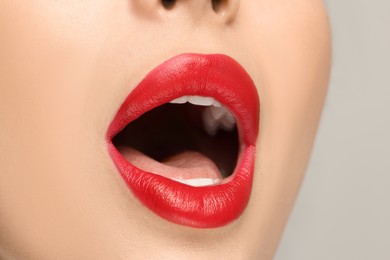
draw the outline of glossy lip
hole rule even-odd
[[[233,59],[225,55],[217,54],[210,55],[196,54],[181,54],[170,59],[153,69],[138,85],[125,100],[108,129],[107,136],[108,150],[119,172],[132,192],[142,203],[159,216],[174,223],[197,228],[214,228],[224,226],[237,219],[242,213],[246,207],[250,197],[254,170],[255,152],[255,146],[259,124],[259,99],[255,85],[246,71]],[[124,159],[112,142],[112,138],[131,122],[150,110],[184,95],[210,96],[216,99],[232,112],[236,117],[241,147],[237,165],[233,174],[221,184],[201,187],[193,187],[175,181],[156,174],[150,173],[136,167]]]

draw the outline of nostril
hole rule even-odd
[[[214,11],[214,12],[218,13],[222,11],[224,8],[225,10],[225,8],[227,4],[227,0],[212,0],[212,7]]]
[[[176,0],[161,0],[161,3],[165,9],[169,10],[172,9],[176,2]]]
[[[203,15],[203,13],[207,13],[211,11],[219,17],[220,17],[223,22],[227,24],[231,23],[234,19],[239,9],[240,0],[158,0],[157,3],[159,3],[165,10],[169,11],[175,8],[179,4],[195,10],[193,10],[195,15],[199,14]],[[146,0],[139,0],[144,1]]]

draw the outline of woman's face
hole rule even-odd
[[[35,259],[148,259],[152,256],[169,259],[271,259],[274,253],[301,182],[310,153],[325,95],[330,62],[329,31],[323,3],[319,0],[299,0],[295,1],[275,0],[255,1],[223,0],[219,1],[193,0],[180,1],[130,0],[111,1],[107,0],[42,0],[28,1],[0,0],[0,258]],[[233,58],[246,70],[254,82],[260,99],[259,130],[257,138],[253,185],[248,205],[236,220],[211,228],[195,228],[168,220],[146,207],[128,186],[120,174],[107,148],[107,131],[123,102],[149,72],[165,61],[182,53],[224,54]],[[157,120],[150,119],[147,128],[159,128]],[[187,168],[201,163],[195,159]]]

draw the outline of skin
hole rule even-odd
[[[272,259],[297,193],[309,158],[326,91],[330,60],[330,41],[327,17],[321,0],[307,0],[223,1],[216,11],[212,9],[210,1],[179,0],[172,9],[166,11],[159,1],[61,0],[0,0],[0,259],[152,259],[252,259]],[[167,222],[146,209],[131,193],[119,175],[106,149],[105,134],[108,126],[125,97],[150,70],[170,57],[186,52],[227,54],[239,61],[252,77],[260,93],[261,109],[254,184],[249,205],[239,220],[223,228],[205,230],[188,228]]]

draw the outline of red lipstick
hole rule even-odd
[[[161,217],[174,223],[197,228],[214,228],[226,225],[238,218],[247,206],[250,196],[254,171],[255,147],[259,124],[259,99],[255,85],[246,71],[233,59],[225,55],[181,54],[166,61],[151,71],[137,86],[124,101],[110,125],[107,134],[108,149],[112,159],[122,177],[134,195],[148,208]],[[147,112],[182,96],[195,96],[212,97],[228,109],[236,118],[240,145],[240,152],[236,167],[232,175],[218,184],[207,186],[195,187],[184,184],[154,173],[148,172],[135,166],[126,160],[113,144],[112,139],[116,135],[129,124]]]

